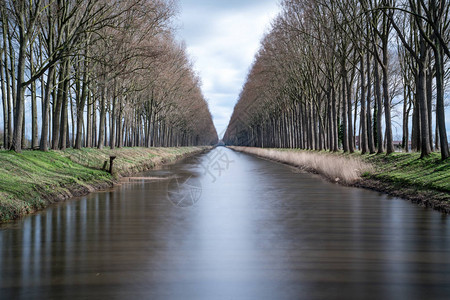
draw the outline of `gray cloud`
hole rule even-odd
[[[250,7],[265,6],[274,4],[278,4],[278,0],[216,0],[180,0],[180,2],[182,9],[197,8],[203,8],[209,10],[218,10],[222,11],[227,10],[237,10]]]
[[[271,20],[278,13],[278,0],[272,0],[258,1],[254,0],[246,1],[230,0],[232,1],[180,0],[180,7],[181,13],[180,18],[181,28],[179,32],[180,39],[186,40],[187,50],[193,59],[195,67],[201,77],[203,83],[202,90],[209,103],[219,135],[224,133],[233,109],[246,78],[248,70],[259,47],[259,42],[269,25]]]

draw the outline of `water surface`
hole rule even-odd
[[[313,175],[301,173],[292,168],[218,147],[209,154],[191,158],[180,163],[142,174],[137,177],[159,177],[172,179],[154,181],[141,178],[106,191],[75,199],[52,207],[43,212],[0,227],[0,299],[450,299],[450,219],[435,211],[418,207],[410,202],[362,189],[349,188],[329,183]]]

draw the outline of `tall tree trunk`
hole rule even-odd
[[[49,147],[48,143],[49,137],[49,129],[50,107],[50,100],[53,88],[53,80],[54,76],[53,75],[55,71],[55,67],[53,66],[49,68],[47,76],[47,81],[45,89],[44,106],[43,105],[42,125],[41,131],[40,150],[43,151],[48,151]]]
[[[4,76],[4,71],[2,70],[6,69],[6,64],[4,69],[3,64],[3,53],[0,53],[0,75],[1,91],[3,114],[3,130],[4,128],[3,137],[3,147],[8,150],[9,146],[8,140],[9,142],[8,133],[9,132],[8,125],[10,115],[8,115],[9,108],[10,104],[9,102],[9,98],[6,91]],[[6,52],[6,48],[2,51]]]
[[[69,94],[70,116],[71,114],[70,120],[71,118],[71,124],[70,131],[68,127],[67,138],[68,142],[67,143],[67,147],[74,147],[75,143],[75,134],[76,136],[75,127],[75,122],[76,116],[75,118],[74,100],[71,94]],[[72,133],[71,135],[69,134]]]
[[[334,140],[333,143],[333,152],[337,152],[339,149],[339,139],[338,126],[339,128],[338,121],[338,113],[336,110],[337,106],[336,95],[336,91],[333,85],[332,90],[332,95],[331,93],[332,101],[332,117],[333,129],[332,127]]]
[[[402,129],[403,129],[402,136],[402,148],[403,148],[405,152],[409,152],[409,118],[411,106],[411,102],[408,89],[406,86],[404,90],[403,116]]]
[[[348,118],[347,120],[348,111],[347,104],[348,104],[346,96],[346,88],[347,74],[345,70],[345,64],[342,64],[342,69],[343,67],[342,74],[342,84],[341,88],[342,96],[342,115],[343,137],[343,148],[344,152],[348,152],[349,150],[348,127]]]
[[[12,143],[12,136],[13,132],[12,123],[12,117],[11,112],[12,108],[11,97],[11,85],[10,74],[8,66],[9,57],[8,52],[8,45],[7,43],[9,34],[7,33],[9,32],[7,16],[4,8],[1,7],[2,26],[3,36],[3,67],[5,74],[5,83],[2,78],[2,98],[5,106],[4,113],[6,113],[6,118],[4,117],[5,126],[4,129],[4,135],[5,139],[4,146],[7,150],[11,147]],[[7,88],[4,93],[3,88]],[[3,70],[2,73],[3,76]]]
[[[86,104],[87,92],[87,69],[85,65],[84,67],[83,76],[83,80],[81,89],[81,93],[79,101],[77,101],[78,105],[77,106],[77,111],[76,116],[77,114],[76,126],[77,130],[76,135],[76,139],[74,147],[76,149],[81,149],[83,144],[82,141],[82,131],[84,123],[84,109]]]
[[[99,131],[97,148],[99,149],[103,149],[104,143],[105,124],[106,116],[105,97],[106,97],[105,88],[104,83],[105,85],[106,80],[104,80],[102,84],[100,98],[101,96],[100,103],[100,118]]]
[[[376,133],[377,143],[377,153],[380,154],[384,152],[383,145],[382,119],[382,103],[381,88],[379,76],[379,68],[377,60],[375,58],[374,63],[374,71],[375,87],[374,85],[375,90],[375,94],[377,110],[376,123],[376,127],[377,135]]]
[[[437,127],[439,131],[439,143],[441,154],[441,159],[444,160],[449,157],[449,151],[447,135],[445,115],[444,98],[444,64],[442,50],[442,46],[436,38],[436,48],[434,49],[436,70],[436,86],[437,90],[436,105],[436,111]],[[435,142],[438,143],[438,140]]]
[[[121,148],[123,147],[124,143],[124,139],[123,120],[123,103],[122,105],[123,99],[124,98],[120,97],[119,104],[119,110],[118,127],[118,147]]]
[[[360,121],[361,127],[360,144],[361,154],[365,154],[369,152],[368,141],[367,122],[366,99],[366,87],[365,74],[364,59],[364,55],[361,55],[360,62],[361,89],[361,102]]]
[[[59,148],[60,126],[63,97],[64,86],[65,70],[65,62],[61,62],[59,72],[59,77],[57,85],[58,87],[56,92],[56,98],[54,98],[53,106],[52,127],[52,150],[58,150]]]
[[[94,95],[92,95],[92,139],[91,144],[93,148],[97,147],[98,143],[98,139],[97,122],[98,117],[97,108],[97,104],[98,98]]]
[[[432,128],[433,129],[432,117],[433,113],[432,114],[433,93],[433,73],[431,63],[431,58],[429,57],[428,67],[427,70],[425,79],[426,83],[426,97],[428,112],[428,117],[427,115],[428,123],[428,132],[431,151],[435,150],[434,149],[433,136]]]
[[[17,85],[16,76],[16,51],[15,47],[13,43],[13,38],[11,32],[7,28],[9,52],[9,61],[10,73],[9,71],[10,79],[10,83],[11,93],[13,118],[15,118],[17,100],[16,83]],[[10,144],[12,145],[13,144],[14,134],[14,127],[11,135],[11,139]],[[14,125],[15,121],[13,120]]]
[[[16,105],[14,113],[15,116],[14,121],[13,146],[13,150],[17,152],[21,152],[22,148],[23,129],[25,96],[25,87],[24,82],[26,53],[27,39],[24,32],[24,18],[23,14],[21,14],[19,23],[18,27],[19,35],[19,45],[18,62],[16,84],[17,82],[16,99]]]
[[[69,66],[69,60],[66,60],[64,67],[64,78],[62,88],[61,108],[60,135],[59,149],[64,150],[66,149],[68,136],[67,132],[68,130],[68,111],[69,89],[69,83],[70,79],[68,77],[70,64]]]
[[[386,138],[386,154],[389,155],[395,151],[393,144],[392,126],[391,121],[391,103],[389,93],[389,82],[388,67],[389,63],[388,58],[389,60],[388,45],[388,37],[383,38],[383,61],[382,65],[383,79],[383,99],[385,116]]]
[[[354,139],[353,130],[352,109],[352,80],[349,81],[346,77],[345,84],[345,88],[347,89],[347,93],[346,94],[348,103],[347,107],[347,111],[348,125],[347,123],[348,131],[348,149],[349,153],[354,153]]]
[[[420,109],[418,99],[415,95],[414,102],[412,121],[412,125],[411,142],[411,149],[414,151],[418,152],[420,151],[421,143],[421,135],[420,130],[421,132],[420,117]]]
[[[116,103],[117,102],[116,95],[116,84],[114,84],[114,88],[112,102],[111,114],[110,129],[110,147],[111,149],[115,149],[116,145]]]
[[[92,142],[91,144],[92,138],[92,112],[91,93],[92,92],[88,91],[87,98],[87,120],[86,122],[87,126],[86,131],[85,146],[89,148],[92,147]]]
[[[32,143],[31,145],[32,149],[38,149],[39,147],[38,132],[38,120],[37,111],[36,82],[33,81],[31,84],[31,96],[32,124]],[[30,65],[31,73],[34,73],[34,63],[32,46],[30,44]]]
[[[420,127],[421,139],[421,156],[422,158],[429,155],[431,151],[429,139],[429,132],[428,111],[428,107],[426,99],[426,84],[425,80],[426,72],[425,68],[428,54],[428,50],[426,48],[425,41],[421,37],[420,46],[421,50],[420,51],[419,71],[417,76],[416,87],[416,93],[417,101],[419,105],[420,113],[420,121],[421,129]]]

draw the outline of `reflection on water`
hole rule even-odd
[[[222,149],[232,164],[213,177],[204,166],[212,158],[204,156],[140,175],[151,177],[159,176],[177,178],[182,183],[194,177],[201,189],[200,197],[191,206],[174,206],[172,196],[187,186],[170,184],[171,180],[148,181],[144,180],[126,183],[107,192],[97,193],[54,206],[39,214],[0,227],[0,299],[283,299],[450,299],[450,225],[447,217],[433,211],[417,207],[408,202],[369,191],[343,187],[325,182],[313,176],[296,172],[289,167]]]

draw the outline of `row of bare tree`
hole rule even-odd
[[[3,148],[19,151],[27,147],[40,150],[89,147],[156,146],[174,146],[208,144],[213,143],[218,139],[207,104],[201,93],[199,80],[192,67],[183,45],[174,39],[173,18],[176,12],[176,4],[170,0],[123,0],[119,1],[97,0],[2,0],[0,4],[1,24],[0,70],[3,129]]]
[[[395,152],[392,120],[395,113],[400,113],[402,133],[401,147],[406,151],[412,150],[421,152],[422,156],[426,156],[436,149],[441,151],[442,159],[449,158],[449,148],[445,121],[445,103],[449,72],[450,2],[442,0],[283,0],[282,11],[276,19],[270,32],[265,36],[234,111],[224,139],[225,143],[263,147],[290,147],[295,148],[352,152],[358,147],[364,153],[389,153]]]

